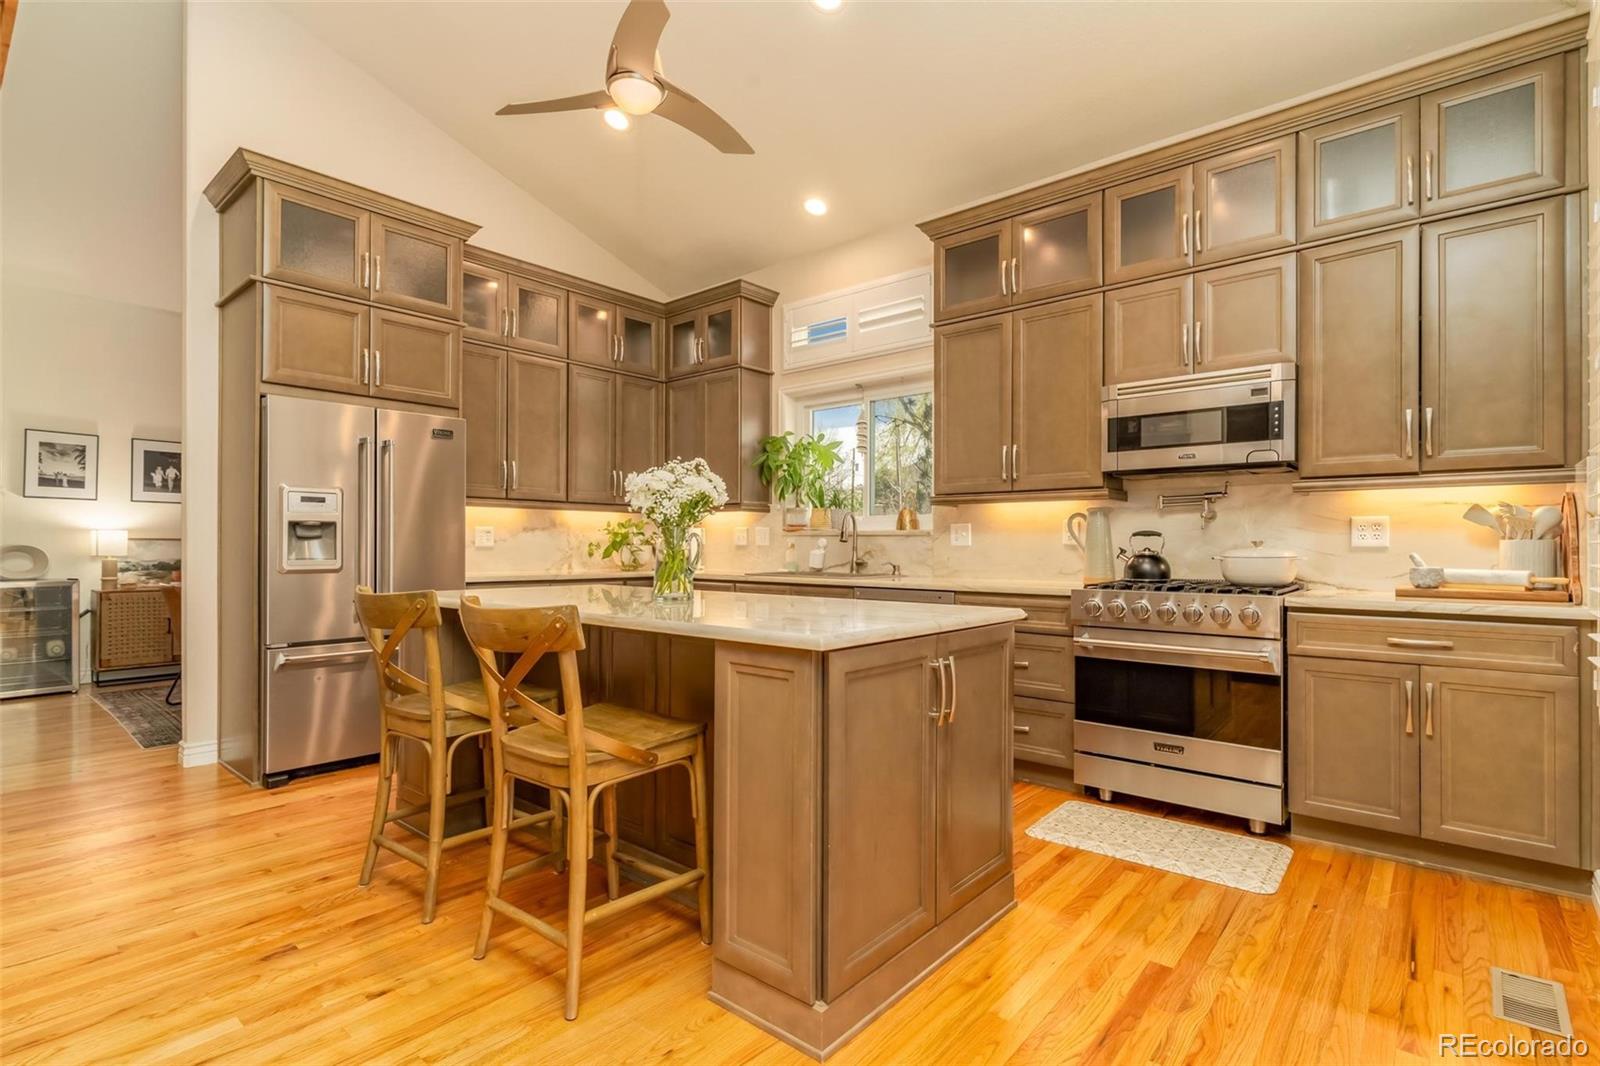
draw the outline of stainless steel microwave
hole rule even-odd
[[[1295,366],[1281,363],[1241,369],[1200,372],[1180,376],[1107,386],[1102,390],[1103,468],[1106,472],[1284,465],[1295,463]]]

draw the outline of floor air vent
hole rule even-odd
[[[1495,1017],[1561,1036],[1572,1036],[1572,1030],[1564,986],[1560,983],[1492,966],[1492,1010]]]

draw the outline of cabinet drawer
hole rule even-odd
[[[1018,630],[1029,632],[1071,634],[1070,611],[1070,598],[1063,597],[965,593],[959,593],[956,600],[957,604],[1015,608],[1024,611],[1027,617],[1016,625]]]
[[[1023,697],[1013,699],[1013,744],[1014,760],[1071,769],[1073,748],[1072,740],[1073,706],[1069,704]]]
[[[1016,637],[1013,664],[1015,693],[1020,696],[1067,702],[1074,700],[1072,641],[1067,636],[1019,632]]]
[[[1499,669],[1548,674],[1577,674],[1579,658],[1577,628],[1570,626],[1413,619],[1380,616],[1289,613],[1289,654],[1385,661],[1466,666],[1482,669]]]

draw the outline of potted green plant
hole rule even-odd
[[[619,567],[622,571],[635,571],[643,568],[644,562],[644,551],[651,546],[651,537],[646,523],[640,519],[627,518],[605,524],[602,528],[603,539],[592,541],[587,545],[587,555],[591,558],[598,554],[603,559],[617,558]]]
[[[789,529],[804,529],[813,521],[812,508],[827,508],[828,475],[843,459],[840,443],[819,434],[809,436],[786,432],[763,439],[753,463],[762,481],[785,507],[784,526]]]

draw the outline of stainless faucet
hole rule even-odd
[[[862,566],[858,551],[859,533],[856,514],[852,511],[846,511],[841,524],[840,543],[848,542],[851,547],[851,557],[848,571],[853,574],[861,572]]]

